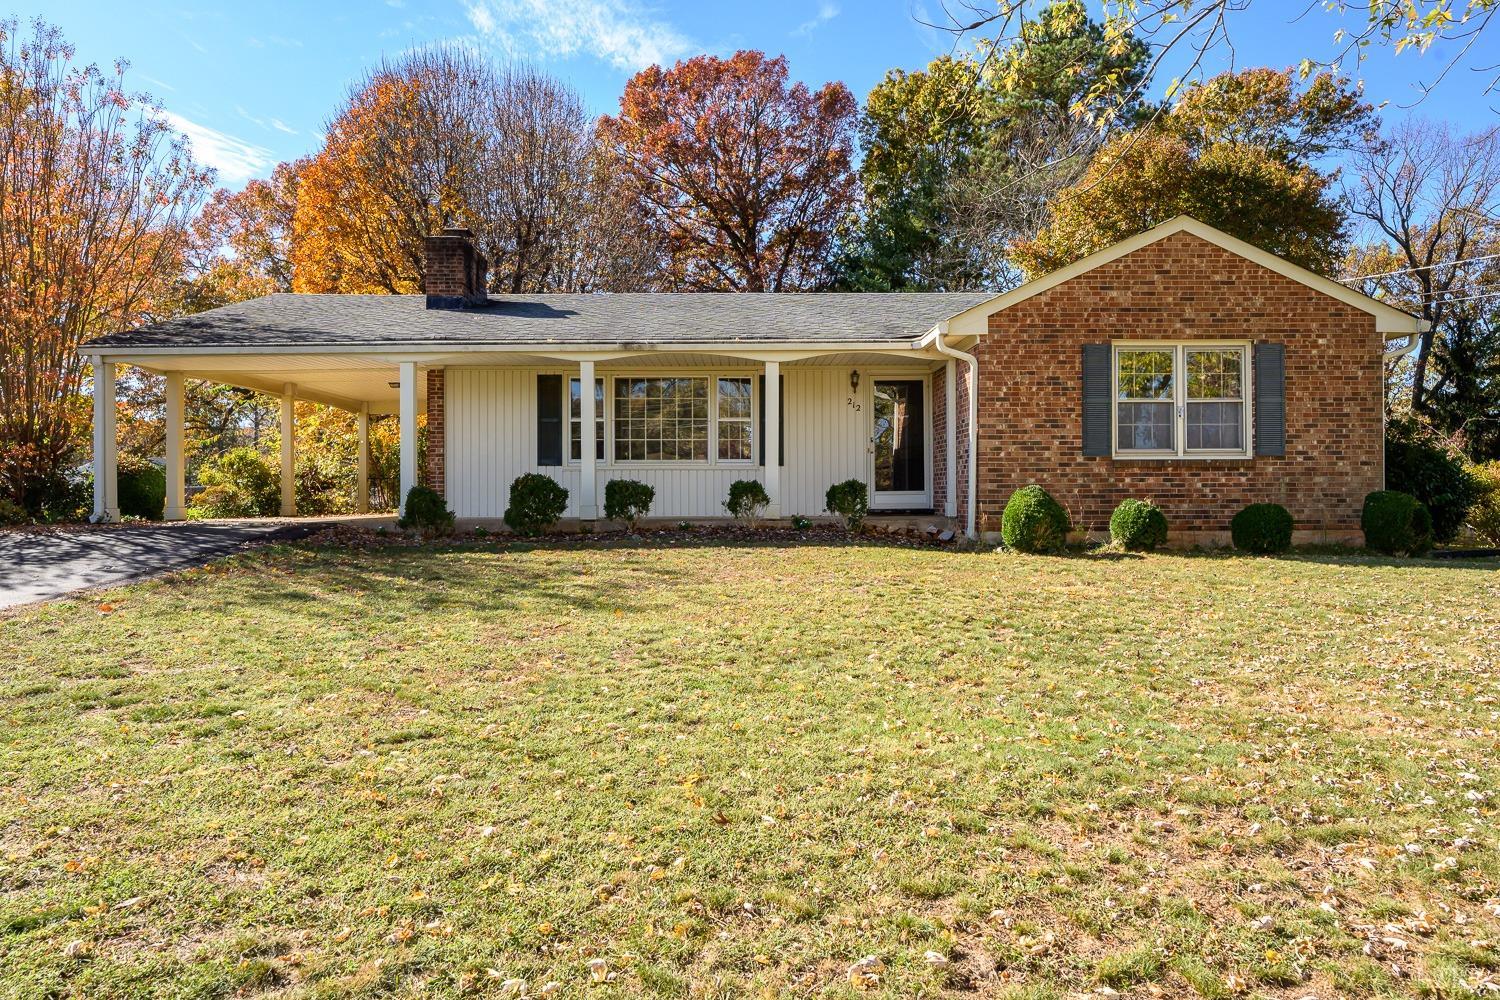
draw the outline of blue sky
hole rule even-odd
[[[59,25],[85,62],[128,58],[132,85],[152,94],[193,141],[198,157],[219,169],[220,182],[234,187],[318,146],[325,121],[353,79],[382,56],[441,40],[462,38],[494,53],[529,60],[573,84],[595,112],[613,111],[628,75],[645,65],[703,52],[726,54],[742,47],[787,54],[793,75],[814,85],[842,79],[861,98],[891,67],[918,68],[954,45],[952,36],[922,25],[941,9],[936,0],[334,0],[205,3],[200,0],[68,0],[6,6],[24,22],[38,14]],[[1499,35],[1486,39],[1423,103],[1405,111],[1418,97],[1417,83],[1437,77],[1445,53],[1376,55],[1359,71],[1370,99],[1391,102],[1386,114],[1447,118],[1471,130],[1495,125],[1500,97],[1483,92],[1491,78],[1466,67],[1500,63]],[[1302,0],[1261,0],[1234,22],[1234,65],[1291,66],[1302,57],[1333,58],[1337,18]],[[1209,69],[1225,69],[1231,54],[1225,49]],[[1158,94],[1172,74],[1158,80]]]

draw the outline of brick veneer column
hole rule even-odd
[[[427,428],[424,484],[446,498],[445,398],[445,371],[441,367],[427,370],[426,402]]]

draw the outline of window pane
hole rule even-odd
[[[1121,350],[1117,354],[1119,398],[1123,400],[1132,399],[1154,400],[1171,399],[1173,394],[1173,363],[1174,352],[1170,350]]]
[[[722,378],[718,380],[719,404],[718,410],[720,419],[750,418],[752,398],[750,378]]]
[[[581,414],[580,379],[572,378],[569,382],[570,459],[576,461],[581,459]],[[596,460],[603,461],[605,456],[605,418],[604,379],[598,378],[595,383],[596,417],[595,443],[596,447]]]
[[[1238,350],[1188,350],[1187,355],[1187,386],[1189,399],[1240,399],[1241,395],[1243,353]]]
[[[1244,450],[1243,427],[1243,402],[1189,402],[1186,411],[1186,446],[1188,450],[1211,450],[1240,451]]]
[[[1119,403],[1118,408],[1117,449],[1122,450],[1172,450],[1174,446],[1172,431],[1172,403]]]
[[[709,379],[702,377],[616,379],[614,383],[615,458],[626,461],[650,461],[707,460],[708,407]]]

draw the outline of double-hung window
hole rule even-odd
[[[717,458],[725,462],[749,462],[753,457],[753,433],[752,428],[753,396],[752,379],[748,377],[721,377],[717,381]]]
[[[1120,457],[1247,457],[1249,453],[1249,348],[1242,344],[1154,344],[1118,345],[1114,351],[1114,453]]]
[[[581,424],[581,402],[580,379],[572,377],[569,381],[569,403],[570,459],[575,462],[581,460],[582,443]],[[602,462],[605,458],[605,412],[604,379],[598,377],[595,381],[595,438],[596,460]]]

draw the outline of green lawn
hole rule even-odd
[[[863,995],[1053,997],[1109,989],[1135,996],[1481,996],[1500,979],[1500,575],[1495,566],[1310,555],[1275,560],[1206,555],[1027,557],[868,545],[681,545],[265,549],[203,571],[1,617],[0,993],[7,997],[466,996],[538,995],[550,981],[561,996],[854,996],[849,967],[869,955]]]

